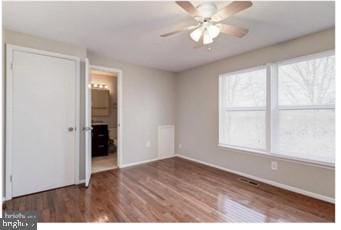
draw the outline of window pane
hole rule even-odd
[[[266,106],[266,69],[260,69],[254,71],[227,76],[223,77],[223,84],[222,88],[223,104],[224,107],[231,107]]]
[[[329,56],[316,59],[308,60],[286,65],[279,66],[278,80],[279,94],[279,105],[320,105],[335,104],[335,56]]]
[[[334,110],[281,110],[279,114],[279,149],[280,153],[290,156],[299,157],[299,158],[315,160],[325,162],[334,163],[335,159],[335,149],[334,145],[335,141],[335,126],[334,128],[335,118]]]
[[[222,119],[220,141],[221,144],[232,145],[241,147],[245,147],[257,149],[265,149],[265,111],[222,111]]]

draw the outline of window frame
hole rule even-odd
[[[329,50],[323,52],[307,55],[276,62],[240,70],[221,74],[219,75],[218,88],[219,109],[218,114],[219,117],[218,122],[219,133],[218,134],[218,147],[235,151],[260,155],[267,157],[301,163],[311,165],[330,168],[335,168],[335,162],[333,163],[309,159],[298,157],[290,156],[276,150],[275,147],[279,145],[275,142],[279,139],[273,137],[278,137],[279,127],[279,111],[296,110],[331,110],[335,111],[335,104],[331,105],[300,105],[296,106],[288,105],[279,105],[278,97],[279,93],[278,86],[279,88],[278,70],[279,66],[284,65],[330,56],[335,56],[335,50]],[[222,131],[222,111],[266,111],[265,120],[265,149],[261,149],[238,146],[221,143],[220,139]],[[222,85],[223,78],[234,75],[244,73],[266,68],[266,103],[265,107],[231,107],[227,109],[222,106],[223,100],[223,83]]]
[[[267,73],[267,66],[265,65],[260,65],[258,66],[249,68],[241,70],[223,74],[222,73],[219,77],[219,121],[218,128],[219,126],[218,142],[218,146],[223,147],[237,149],[241,150],[245,149],[246,150],[250,150],[261,153],[265,153],[267,150],[267,141],[266,143],[267,135],[265,131],[265,148],[263,149],[259,148],[243,147],[235,145],[230,145],[222,143],[220,143],[220,137],[222,132],[222,128],[220,125],[222,122],[222,112],[230,111],[232,112],[245,111],[249,112],[254,111],[260,111],[265,112],[265,126],[267,126],[267,106],[268,108],[267,101],[267,87],[266,90],[266,101],[265,106],[255,106],[227,107],[223,107],[221,98],[225,97],[224,96],[224,90],[222,89],[223,85],[223,78],[226,77],[245,73],[259,70],[264,69]],[[266,75],[266,77],[266,83],[268,80]]]

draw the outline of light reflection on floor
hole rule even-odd
[[[225,214],[228,214],[229,218],[231,218],[231,222],[264,222],[267,218],[265,214],[256,211],[256,210],[246,207],[246,206],[232,200],[228,196],[222,195],[221,194],[218,198],[218,209]]]

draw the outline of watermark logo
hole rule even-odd
[[[0,218],[0,229],[3,230],[36,230],[37,228],[37,221],[38,221],[37,217],[37,213],[32,211],[28,212],[12,211],[5,211],[2,218]]]

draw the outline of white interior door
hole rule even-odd
[[[91,165],[92,161],[91,154],[92,149],[91,146],[91,139],[92,141],[91,134],[92,131],[91,124],[91,84],[90,67],[88,59],[86,59],[85,66],[86,69],[85,74],[85,86],[84,84],[85,90],[85,126],[83,129],[85,132],[85,185],[88,187],[90,181],[91,175],[91,170],[92,166]]]
[[[170,157],[174,155],[174,126],[172,125],[167,125],[163,126],[159,126],[158,137],[158,148],[159,158],[161,159]]]
[[[76,143],[77,103],[77,93],[76,86],[78,78],[78,68],[79,62],[75,60],[53,56],[43,53],[35,52],[29,49],[14,49],[10,51],[12,56],[12,73],[7,80],[7,110],[8,122],[6,139],[11,158],[12,186],[12,196],[14,197],[74,184],[75,180]]]

